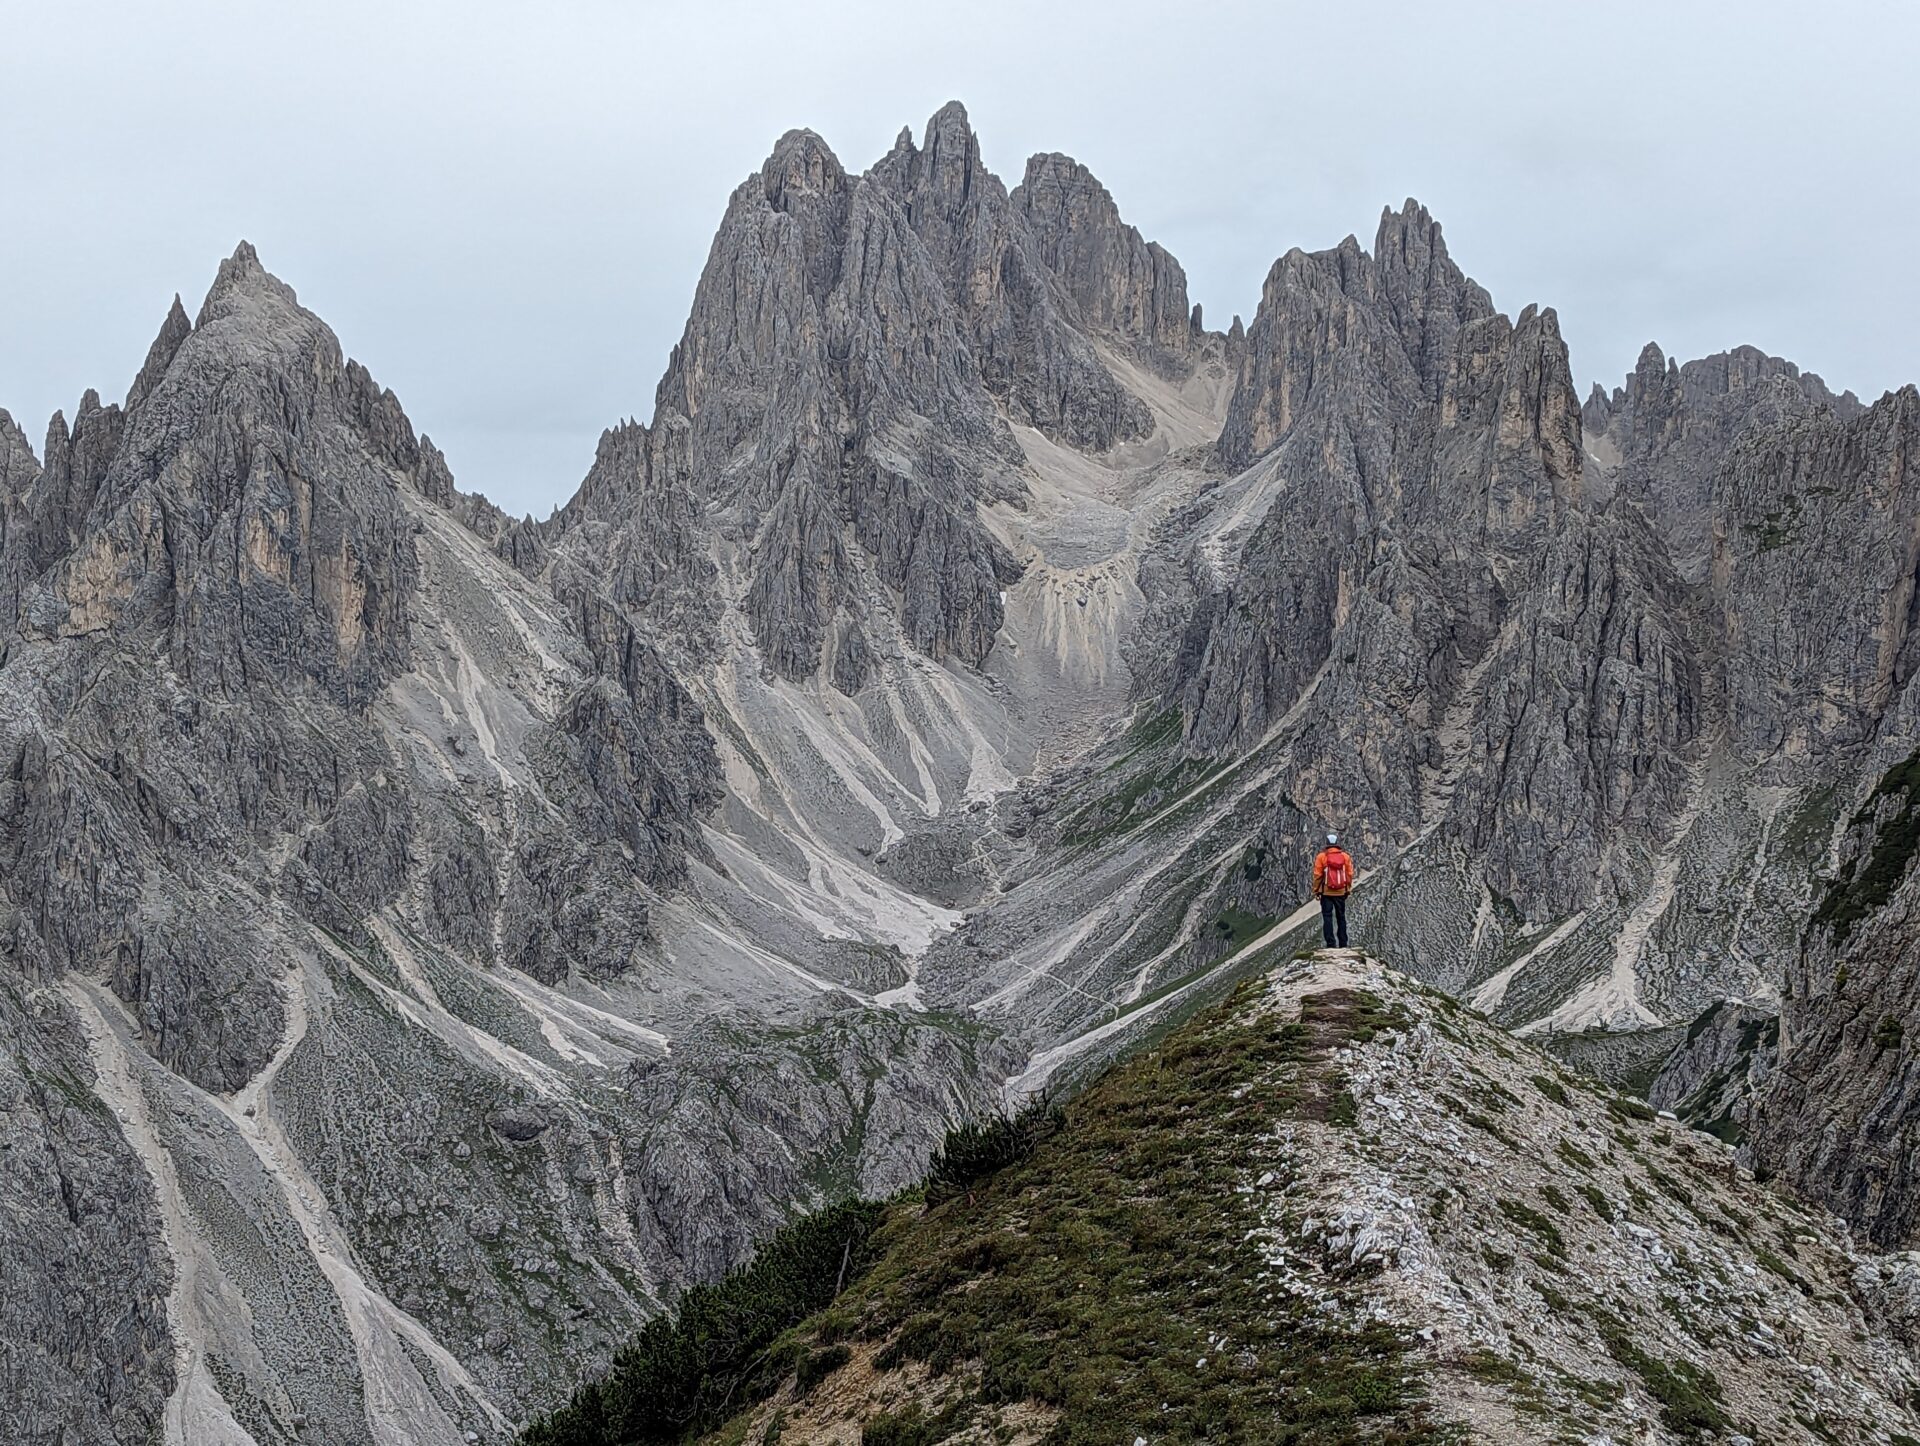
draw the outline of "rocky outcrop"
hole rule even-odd
[[[1724,999],[1695,1019],[1646,1092],[1654,1108],[1669,1111],[1691,1126],[1736,1145],[1746,1138],[1753,1096],[1764,1087],[1778,1056],[1779,1018],[1773,1009],[1742,1001]]]
[[[160,1439],[164,1404],[177,1386],[166,1305],[174,1270],[160,1241],[152,1188],[110,1113],[93,1094],[94,1075],[71,1016],[61,1008],[30,1014],[15,986],[0,989],[0,1327],[8,1344],[0,1350],[0,1434],[18,1443],[81,1440],[128,1442]]]
[[[1502,640],[1479,679],[1485,700],[1473,725],[1467,763],[1451,792],[1448,819],[1472,854],[1484,860],[1485,882],[1496,896],[1513,900],[1528,919],[1560,919],[1598,900],[1631,896],[1644,882],[1648,854],[1658,851],[1686,810],[1690,790],[1689,767],[1704,727],[1705,685],[1683,632],[1680,590],[1640,528],[1607,520],[1568,528],[1544,549]]]
[[[1748,1147],[1753,1163],[1845,1217],[1881,1246],[1907,1246],[1920,1239],[1920,1179],[1909,1137],[1920,1115],[1920,1074],[1912,1065],[1920,1041],[1920,791],[1920,752],[1886,773],[1853,818],[1841,846],[1838,869],[1811,920],[1782,997],[1778,1067],[1753,1106]]]
[[[1647,514],[1666,543],[1676,568],[1690,583],[1703,580],[1713,547],[1714,478],[1739,439],[1750,430],[1764,431],[1788,419],[1828,410],[1843,420],[1862,410],[1851,392],[1835,398],[1819,377],[1749,346],[1688,362],[1668,361],[1656,344],[1648,343],[1624,386],[1608,397],[1596,386],[1582,413],[1588,444],[1602,463],[1612,490]]]
[[[909,643],[934,657],[983,662],[1000,622],[1000,587],[1017,574],[1011,558],[977,520],[980,504],[1017,493],[1017,449],[982,386],[938,272],[899,198],[872,177],[850,177],[817,135],[793,131],[730,200],[683,335],[659,387],[653,424],[609,433],[582,492],[558,522],[589,553],[603,550],[619,600],[672,622],[697,615],[695,596],[712,567],[698,553],[699,518],[711,508],[734,544],[748,549],[747,613],[763,658],[776,672],[796,680],[823,670],[846,691],[857,691],[867,676],[867,637],[885,621],[872,615],[867,574],[898,597],[898,625]],[[589,529],[598,520],[615,535],[597,550]],[[678,629],[698,647],[697,626]]]
[[[394,416],[398,405],[371,395],[364,371],[348,366],[329,334],[243,244],[220,270],[189,337],[179,337],[179,317],[171,312],[132,392],[140,404],[127,414],[85,397],[69,436],[57,418],[35,504],[41,546],[60,536],[59,558],[45,558],[40,587],[22,603],[29,636],[62,637],[152,630],[164,636],[173,665],[196,687],[229,697],[243,695],[256,679],[318,691],[342,706],[362,702],[405,663],[413,560],[393,494],[394,471],[419,484],[438,474]]]
[[[1488,294],[1465,277],[1448,255],[1439,226],[1417,202],[1409,200],[1400,212],[1384,210],[1370,255],[1351,236],[1333,251],[1310,254],[1294,249],[1276,261],[1266,280],[1254,324],[1246,333],[1247,354],[1219,442],[1220,457],[1229,467],[1243,468],[1278,445],[1302,422],[1311,428],[1326,416],[1341,414],[1359,449],[1353,465],[1382,475],[1378,436],[1401,415],[1438,396],[1448,379],[1460,327],[1495,316]],[[1453,378],[1455,386],[1474,387],[1481,378],[1464,375]]]
[[[17,617],[20,592],[37,572],[31,557],[34,547],[22,533],[32,525],[31,496],[44,471],[27,437],[6,410],[0,408],[0,568],[0,618],[9,630]],[[0,644],[0,657],[4,657],[4,644]]]
[[[1398,212],[1384,207],[1376,233],[1373,255],[1383,296],[1409,358],[1430,396],[1438,396],[1453,360],[1455,338],[1463,326],[1495,315],[1490,295],[1461,272],[1446,249],[1440,226],[1421,204],[1409,197]]]
[[[1274,499],[1190,639],[1178,682],[1190,747],[1218,756],[1259,746],[1283,720],[1292,731],[1290,799],[1262,846],[1289,857],[1334,820],[1373,850],[1395,849],[1438,827],[1480,859],[1487,886],[1532,918],[1560,918],[1580,907],[1612,870],[1644,867],[1614,850],[1622,835],[1659,838],[1683,807],[1683,761],[1701,730],[1702,679],[1680,623],[1683,595],[1643,524],[1590,507],[1583,476],[1579,408],[1554,313],[1528,308],[1510,323],[1452,263],[1428,214],[1414,202],[1384,215],[1372,254],[1350,239],[1331,252],[1286,254],[1270,273],[1218,449]]]
[[[1024,218],[1038,246],[1039,256],[1060,282],[1085,325],[1139,349],[1173,371],[1190,355],[1202,327],[1197,303],[1189,312],[1184,271],[1174,257],[1158,244],[1144,241],[1137,229],[1124,223],[1110,194],[1084,165],[1055,152],[1029,158],[1022,183],[1011,192],[1010,203]]]
[[[1104,187],[1065,156],[1036,157],[1028,183],[1011,194],[985,167],[963,108],[943,107],[916,146],[909,133],[865,175],[851,176],[818,135],[792,131],[729,201],[684,332],[657,390],[653,421],[609,430],[582,489],[531,547],[522,534],[501,534],[520,562],[564,591],[570,568],[609,582],[611,595],[692,659],[721,652],[715,548],[742,555],[747,618],[764,664],[789,680],[820,675],[856,694],[898,645],[977,667],[985,661],[1002,621],[1001,590],[1019,575],[1008,548],[980,521],[979,508],[1025,495],[1010,419],[1073,446],[1097,450],[1152,431],[1152,414],[1106,367],[1094,338],[1178,375],[1195,346],[1182,271],[1170,255],[1125,226]]]
[[[953,101],[930,118],[918,147],[906,130],[868,176],[896,196],[944,286],[984,387],[1015,419],[1073,447],[1097,451],[1153,430],[1150,410],[1109,372],[1091,343],[1073,325],[1069,290],[1054,274],[1023,208],[1015,204],[1001,181],[985,168],[965,108]],[[1104,283],[1083,273],[1079,285],[1097,289]],[[1051,228],[1064,248],[1064,226],[1056,219]]]
[[[1909,385],[1848,420],[1831,407],[1792,410],[1771,426],[1751,429],[1727,454],[1712,486],[1713,546],[1711,581],[1723,610],[1731,730],[1739,745],[1757,756],[1802,762],[1868,743],[1920,663],[1920,631],[1915,628],[1916,575],[1920,568],[1920,392]]]

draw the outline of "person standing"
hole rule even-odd
[[[1354,880],[1354,866],[1350,855],[1340,848],[1337,833],[1328,833],[1326,847],[1315,856],[1312,874],[1312,892],[1320,900],[1324,943],[1327,948],[1348,946],[1346,901]]]

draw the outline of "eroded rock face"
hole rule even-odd
[[[0,1205],[27,1280],[71,1280],[40,1303],[9,1290],[0,1306],[24,1334],[52,1334],[61,1364],[19,1383],[9,1439],[145,1439],[175,1376],[223,1371],[233,1410],[295,1410],[350,1441],[365,1361],[316,1358],[351,1338],[334,1302],[337,1337],[299,1341],[293,1304],[335,1294],[295,1218],[319,1199],[291,1158],[246,1135],[262,1106],[223,1106],[251,1086],[263,1099],[304,1043],[346,1049],[354,1031],[326,973],[411,948],[473,966],[516,964],[535,980],[621,977],[653,936],[653,902],[683,878],[719,769],[699,706],[605,594],[524,594],[484,540],[497,518],[459,498],[440,452],[244,244],[223,266],[195,322],[173,306],[122,408],[86,394],[71,426],[56,416],[41,462],[8,419],[0,431],[0,568],[7,598],[0,733],[0,964],[21,1056],[78,1102],[58,1109],[30,1078],[19,1136],[61,1156],[68,1203],[23,1190]],[[431,1089],[426,1071],[398,1087],[347,1071],[333,1100],[362,1130],[356,1155],[397,1191],[414,1166],[370,1143]],[[205,1272],[183,1314],[160,1309],[174,1267]],[[503,1313],[496,1351],[541,1350],[527,1318]],[[401,1298],[409,1273],[363,1237],[368,1269]],[[476,1066],[441,1055],[439,1075],[469,1089]],[[125,1277],[105,1296],[78,1260]],[[432,1187],[414,1177],[395,1199],[432,1199]],[[247,1256],[255,1231],[271,1264]]]
[[[1197,305],[1189,312],[1185,276],[1177,260],[1157,243],[1146,242],[1135,228],[1125,224],[1111,195],[1084,165],[1055,152],[1029,158],[1023,181],[1010,195],[1012,205],[1025,218],[1047,267],[1058,277],[1082,320],[1096,330],[1143,349],[1148,356],[1177,362],[1190,354],[1201,327]]]
[[[1648,1101],[1657,1109],[1671,1111],[1687,1124],[1734,1143],[1746,1138],[1753,1099],[1763,1088],[1778,1057],[1779,1021],[1777,1012],[1760,1004],[1726,999],[1693,1021],[1671,1059],[1664,1064],[1648,1093]]]
[[[1561,917],[1579,908],[1609,871],[1622,827],[1654,834],[1680,812],[1683,759],[1701,730],[1699,669],[1683,633],[1684,593],[1642,523],[1589,506],[1583,478],[1579,410],[1554,313],[1529,308],[1510,324],[1448,258],[1438,226],[1412,202],[1383,216],[1372,254],[1350,239],[1331,252],[1286,254],[1271,272],[1219,445],[1223,461],[1264,478],[1275,498],[1191,640],[1179,685],[1192,747],[1221,756],[1259,746],[1284,719],[1295,735],[1289,809],[1264,844],[1281,856],[1300,853],[1322,819],[1338,820],[1370,849],[1392,850],[1442,825],[1480,859],[1488,887],[1533,917]]]
[[[1916,837],[1920,837],[1920,779],[1912,751],[1920,741],[1912,599],[1920,549],[1914,524],[1914,457],[1920,437],[1920,396],[1909,386],[1845,421],[1830,411],[1787,421],[1744,442],[1720,480],[1733,502],[1716,537],[1715,568],[1741,606],[1728,617],[1731,677],[1742,685],[1736,722],[1746,740],[1783,770],[1809,759],[1829,770],[1822,796],[1840,823],[1821,886],[1806,904],[1798,947],[1789,956],[1780,1014],[1780,1066],[1753,1106],[1752,1159],[1855,1222],[1879,1244],[1909,1244],[1920,1236],[1910,1135],[1920,1109],[1910,1058],[1920,1027],[1916,1011]],[[1811,600],[1811,616],[1777,606],[1785,590]],[[1865,760],[1858,773],[1833,767],[1845,758]]]
[[[1713,549],[1714,479],[1736,442],[1750,430],[1764,430],[1790,418],[1828,409],[1843,419],[1862,409],[1851,393],[1835,398],[1819,377],[1748,346],[1683,364],[1666,359],[1658,346],[1649,342],[1625,384],[1608,397],[1596,386],[1582,412],[1588,445],[1608,475],[1610,489],[1648,514],[1667,543],[1675,567],[1690,583],[1703,580]]]
[[[1920,393],[1910,386],[1847,418],[1836,408],[1792,409],[1771,425],[1753,428],[1730,450],[1714,480],[1712,582],[1723,603],[1731,729],[1741,747],[1798,763],[1865,745],[1890,724],[1896,737],[1913,725],[1891,716],[1920,659],[1913,609],[1920,552]]]
[[[595,524],[615,534],[605,544],[617,596],[680,625],[695,647],[715,641],[699,627],[697,596],[712,570],[696,543],[703,511],[717,509],[723,538],[749,550],[748,615],[765,662],[794,680],[824,671],[847,692],[867,679],[868,577],[899,596],[899,622],[908,641],[932,657],[981,663],[1000,624],[1000,587],[1018,574],[1010,557],[977,520],[979,504],[1018,493],[1017,448],[984,390],[934,264],[897,195],[870,177],[850,178],[818,136],[793,131],[730,200],[683,337],[659,386],[653,425],[609,434],[582,493],[561,517],[559,531],[592,554]]]
[[[713,547],[746,553],[747,616],[764,665],[792,681],[823,675],[844,693],[858,693],[895,637],[932,659],[981,666],[1003,621],[1001,593],[1020,573],[1005,545],[980,520],[980,507],[1026,495],[1010,420],[1076,447],[1098,450],[1152,431],[1152,415],[1102,361],[1095,336],[1177,374],[1194,347],[1183,273],[1174,259],[1125,225],[1099,182],[1064,156],[1036,158],[1028,184],[1012,195],[985,167],[964,110],[953,104],[931,119],[919,146],[907,134],[865,175],[851,176],[818,135],[792,131],[730,199],[681,340],[657,391],[653,422],[610,430],[582,490],[520,562],[536,573],[576,567],[610,580],[613,596],[695,659],[719,652]]]
[[[261,962],[275,953],[250,911],[201,872],[281,893],[304,916],[353,938],[363,917],[397,898],[423,852],[437,875],[483,881],[538,873],[532,842],[484,864],[479,839],[435,829],[393,743],[368,712],[379,692],[413,665],[419,616],[418,508],[443,506],[454,496],[443,458],[285,286],[244,245],[223,265],[194,325],[172,309],[122,412],[87,394],[71,434],[56,420],[46,467],[14,492],[6,570],[26,581],[8,669],[35,701],[0,737],[14,781],[0,831],[16,861],[7,885],[18,956],[52,970],[106,968],[120,995],[141,1010],[161,1059],[211,1087],[233,1088],[263,1065],[283,1022]],[[585,606],[577,614],[593,677],[609,676],[615,712],[560,711],[550,724],[557,737],[600,737],[619,753],[568,753],[552,766],[600,814],[576,835],[624,844],[619,875],[666,884],[678,876],[690,821],[712,802],[712,754],[696,708],[630,629],[617,647]],[[261,853],[285,852],[279,872],[242,882]],[[472,913],[434,893],[451,934]],[[156,648],[159,669],[135,655]]]
[[[897,197],[946,289],[986,390],[1017,420],[1069,445],[1094,452],[1152,431],[1150,410],[1110,373],[1087,338],[1073,326],[1068,286],[1055,276],[1025,211],[985,167],[965,108],[955,101],[942,108],[928,123],[917,147],[906,130],[868,174]],[[1106,283],[1083,272],[1079,284],[1091,297]],[[1070,228],[1057,218],[1047,224],[1060,243]]]
[[[1839,850],[1837,870],[1811,920],[1781,1001],[1779,1065],[1753,1108],[1748,1147],[1753,1162],[1856,1224],[1877,1245],[1899,1248],[1920,1240],[1920,1180],[1909,1138],[1920,1115],[1920,1082],[1912,1062],[1920,1041],[1920,794],[1919,752],[1887,772],[1852,820]]]
[[[152,1187],[114,1119],[90,1091],[94,1073],[71,1017],[62,1011],[27,1012],[12,988],[0,991],[0,1327],[16,1345],[0,1355],[0,1427],[12,1441],[32,1442],[65,1440],[140,1441],[159,1439],[164,1403],[177,1385],[165,1303],[174,1273],[159,1237]]]

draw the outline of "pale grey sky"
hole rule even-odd
[[[1906,3],[1534,3],[1148,4],[675,4],[502,0],[89,0],[0,0],[0,167],[9,200],[0,230],[0,400],[34,437],[88,386],[121,398],[176,289],[194,311],[220,260],[244,236],[444,447],[461,486],[540,514],[567,497],[585,472],[600,430],[626,414],[645,418],[728,194],[788,127],[812,127],[857,171],[951,97],[966,102],[990,164],[1011,186],[1034,150],[1066,150],[1103,178],[1127,218],[1178,255],[1213,325],[1252,311],[1268,265],[1287,248],[1371,237],[1381,205],[1417,195],[1443,221],[1454,256],[1510,313],[1535,300],[1558,308],[1579,381],[1617,382],[1647,339],[1684,358],[1751,341],[1870,399],[1920,375],[1919,6]]]

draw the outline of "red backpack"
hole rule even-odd
[[[1340,849],[1335,848],[1328,851],[1324,867],[1322,885],[1325,892],[1336,895],[1347,891],[1351,885],[1352,875],[1351,858]]]

